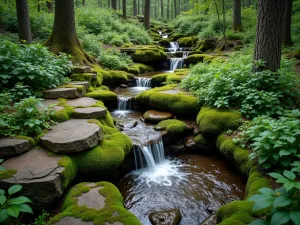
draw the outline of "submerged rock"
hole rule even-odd
[[[149,214],[149,218],[152,224],[155,225],[179,225],[180,222],[182,217],[179,210],[175,209],[170,209],[172,210],[167,210],[163,211],[153,212]]]
[[[143,116],[145,120],[145,121],[157,123],[162,121],[165,120],[173,118],[173,114],[168,112],[164,112],[153,110],[149,110],[148,112],[147,110]]]

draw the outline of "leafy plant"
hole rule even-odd
[[[27,203],[32,203],[30,199],[24,196],[21,196],[12,198],[12,194],[13,195],[17,193],[22,189],[22,185],[12,185],[8,190],[8,196],[5,195],[5,191],[2,189],[0,189],[0,223],[4,222],[5,221],[10,217],[12,217],[18,219],[20,212],[26,213],[30,213],[32,214],[33,212],[31,208]]]

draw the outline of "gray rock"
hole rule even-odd
[[[170,152],[175,153],[184,152],[186,149],[183,143],[177,143],[179,144],[174,144],[169,146],[169,148]]]
[[[76,89],[78,88],[57,88],[53,89],[50,89],[43,92],[44,96],[44,98],[49,99],[53,99],[64,98],[68,99],[77,98],[82,96],[82,93],[78,93],[80,92]]]
[[[75,73],[88,73],[92,72],[92,70],[90,66],[77,66],[73,68],[72,72]]]
[[[80,97],[82,98],[72,99],[74,100],[69,100],[67,101],[67,105],[74,107],[90,107],[98,102],[96,101],[98,100],[92,99],[94,98],[84,97]]]
[[[77,108],[74,110],[75,114],[74,117],[81,119],[93,119],[105,117],[107,113],[107,109],[106,108],[98,107],[90,107],[86,108]]]
[[[210,216],[202,223],[200,224],[203,225],[213,225],[217,224],[217,220],[216,215],[212,215]]]
[[[199,144],[198,146],[194,141],[194,138],[196,138],[192,135],[185,137],[184,140],[184,144],[186,148],[186,149],[194,151],[192,150],[195,150],[199,148]]]
[[[41,101],[42,104],[43,105],[38,107],[39,111],[43,111],[47,109],[50,105],[53,105],[53,109],[56,111],[59,111],[65,108],[62,106],[58,106],[59,102],[58,100],[54,99],[46,99]]]
[[[149,110],[145,112],[143,116],[146,122],[147,121],[157,123],[162,121],[165,120],[173,118],[173,114],[168,112],[164,112],[153,110]]]
[[[19,184],[23,186],[21,194],[26,196],[30,198],[33,202],[32,206],[36,209],[42,209],[51,204],[55,199],[63,194],[62,183],[63,173],[66,168],[58,166],[58,161],[62,158],[59,156],[53,157],[48,155],[47,151],[40,147],[35,147],[34,149],[26,153],[16,157],[6,160],[2,165],[8,170],[17,170],[16,174],[11,178],[0,180],[0,184],[1,188],[8,188],[15,184]]]
[[[129,87],[125,84],[121,84],[120,87],[122,88],[126,88]]]
[[[87,120],[81,119],[72,119],[67,121],[54,126],[54,127],[40,139],[42,146],[51,151],[57,153],[74,153],[88,150],[93,147],[97,145],[103,138],[103,133],[100,127],[93,123],[88,123]]]
[[[67,84],[74,85],[81,85],[85,87],[85,91],[86,90],[90,87],[90,83],[87,81],[73,81]]]
[[[150,222],[154,225],[179,225],[180,222],[182,217],[179,210],[175,209],[170,209],[172,210],[168,210],[155,212],[150,213],[149,216]]]
[[[86,207],[94,209],[99,210],[105,207],[105,202],[106,198],[99,193],[99,189],[102,189],[102,187],[93,187],[87,193],[83,193],[82,195],[77,197],[79,206],[86,206]]]
[[[92,225],[95,224],[91,221],[82,221],[80,218],[76,218],[68,216],[61,219],[61,220],[53,224],[54,225]]]
[[[22,139],[13,138],[10,138],[6,139],[0,139],[0,158],[9,156],[16,155],[23,153],[27,151],[33,147],[33,145],[30,141]]]

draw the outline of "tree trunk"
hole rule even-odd
[[[165,1],[161,0],[161,18],[164,18],[164,2]]]
[[[242,31],[242,26],[241,9],[241,0],[234,0],[233,11],[233,22],[232,29],[235,31]]]
[[[123,19],[127,19],[127,15],[126,4],[126,0],[122,0],[123,14]]]
[[[254,60],[262,60],[266,63],[262,66],[254,67],[254,71],[260,71],[265,69],[270,70],[274,72],[280,68],[281,55],[282,39],[282,35],[284,12],[285,0],[258,0],[258,11],[257,28],[255,48],[254,56]]]
[[[168,0],[167,5],[167,19],[170,19],[170,0]]]
[[[176,0],[172,0],[174,1],[174,16],[176,19],[177,15],[177,1]]]
[[[251,0],[247,0],[247,7],[250,7],[252,5],[252,1]]]
[[[16,0],[16,4],[17,16],[18,23],[19,39],[21,42],[32,43],[31,30],[30,26],[29,13],[27,0]]]
[[[75,23],[74,0],[55,0],[55,13],[54,24],[51,36],[49,38],[45,43],[45,46],[48,46],[50,50],[56,54],[63,52],[72,55],[72,62],[75,64],[82,64],[80,65],[86,64],[95,63],[95,59],[85,52],[82,47],[77,36]]]
[[[51,1],[47,2],[49,1],[46,2],[47,6],[48,12],[53,12],[53,1]]]
[[[285,7],[284,18],[283,35],[283,42],[284,46],[292,46],[293,44],[291,36],[291,32],[292,14],[292,10],[293,4],[292,0],[285,0]]]
[[[149,30],[150,26],[150,0],[145,0],[144,5],[144,25],[147,30]]]
[[[41,11],[41,7],[40,0],[38,0],[37,3],[37,11],[40,12]]]
[[[84,8],[85,4],[85,0],[82,0],[82,5]]]
[[[115,10],[117,10],[117,0],[111,0],[111,7]]]
[[[133,0],[133,15],[136,16],[137,14],[137,0]]]
[[[121,0],[118,0],[118,10],[121,10]]]

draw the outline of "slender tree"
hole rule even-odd
[[[177,0],[173,0],[174,6],[174,16],[176,19],[177,15]]]
[[[161,18],[164,18],[164,2],[165,1],[161,0]]]
[[[127,13],[126,4],[126,0],[122,0],[123,14],[123,19],[127,19]]]
[[[285,0],[285,7],[284,18],[283,35],[283,44],[286,46],[292,46],[293,44],[291,36],[291,32],[292,14],[292,10],[293,4],[292,0]]]
[[[46,2],[46,3],[48,11],[49,12],[53,12],[53,1],[51,0],[49,1]]]
[[[235,31],[242,31],[242,26],[241,9],[241,0],[234,0],[233,9],[233,22],[232,29]]]
[[[117,10],[117,0],[111,0],[111,7],[115,10]]]
[[[284,13],[285,0],[258,0],[258,15],[256,33],[256,39],[254,56],[254,60],[262,60],[265,62],[264,66],[259,66],[254,68],[254,71],[258,71],[266,69],[276,72],[280,67],[281,56],[282,38],[283,23]]]
[[[149,30],[150,26],[150,0],[145,0],[144,3],[144,25],[147,30]]]
[[[167,19],[170,19],[170,0],[167,0]]]
[[[137,0],[133,0],[133,15],[136,16],[137,14]]]
[[[84,8],[85,4],[85,0],[82,0],[82,5]]]
[[[75,23],[74,0],[55,0],[55,13],[54,24],[53,29],[51,35],[47,41],[45,42],[45,46],[48,46],[51,51],[57,54],[63,52],[72,55],[72,62],[76,64],[88,64],[96,62],[91,56],[84,51],[81,45],[77,36]]]
[[[17,14],[18,26],[19,38],[21,42],[32,43],[32,39],[31,32],[29,16],[28,4],[27,0],[16,0],[16,8]]]

